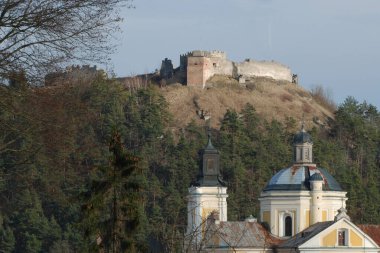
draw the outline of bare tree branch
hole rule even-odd
[[[110,44],[110,39],[119,29],[118,25],[121,20],[118,11],[121,7],[128,5],[131,0],[6,0],[2,0],[0,4],[0,78],[7,80],[12,72],[24,71],[29,81],[37,82],[43,80],[44,75],[49,71],[61,68],[62,64],[71,61],[80,61],[106,63],[107,55],[112,52],[114,47]]]

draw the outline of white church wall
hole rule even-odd
[[[271,191],[263,193],[259,199],[261,208],[260,215],[262,222],[263,220],[264,212],[269,211],[270,213],[270,227],[272,233],[278,236],[284,236],[284,223],[283,214],[287,212],[294,213],[293,226],[294,224],[293,234],[298,233],[312,224],[311,215],[312,208],[311,197],[311,191]],[[322,195],[322,199],[320,203],[320,211],[321,221],[333,220],[337,212],[342,206],[345,207],[345,202],[347,199],[345,196],[347,192],[323,191]],[[323,213],[324,210],[326,213],[326,217]],[[309,212],[307,217],[307,211]]]
[[[226,187],[189,187],[188,204],[188,221],[187,234],[194,232],[192,231],[197,231],[201,230],[202,226],[207,218],[213,211],[217,211],[219,214],[219,221],[227,221],[227,202],[226,200],[228,196]]]

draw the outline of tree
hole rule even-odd
[[[376,159],[380,137],[379,133],[380,125],[380,115],[376,107],[365,102],[359,103],[354,97],[348,97],[343,104],[339,106],[336,115],[336,119],[332,131],[332,135],[340,146],[344,152],[342,158],[336,160],[341,163],[345,163],[337,172],[341,179],[343,188],[348,190],[348,201],[347,205],[352,219],[361,223],[368,222],[378,222],[380,216],[378,211],[378,207],[374,205],[380,197],[379,191],[380,185],[378,184],[380,176],[378,169],[377,158]],[[334,154],[335,158],[338,155]]]
[[[0,5],[0,76],[3,80],[13,78],[15,72],[24,72],[29,79],[41,80],[46,72],[70,60],[104,62],[105,55],[112,52],[112,48],[108,43],[110,38],[118,29],[118,24],[121,19],[118,14],[120,7],[129,0],[2,0]]]
[[[7,224],[3,224],[5,223],[3,218],[4,217],[0,216],[0,252],[3,253],[9,253],[13,251],[15,246],[15,238],[12,230]]]
[[[104,248],[106,252],[138,252],[143,251],[145,238],[141,238],[140,228],[144,225],[144,201],[142,189],[145,185],[145,179],[138,164],[139,159],[126,151],[121,141],[121,137],[119,133],[115,132],[111,140],[109,149],[112,154],[110,167],[100,168],[95,172],[98,174],[97,178],[91,181],[91,185],[86,195],[90,200],[83,206],[86,230],[91,241],[93,249],[99,248]],[[97,245],[94,245],[95,238]]]
[[[18,201],[15,204],[19,209],[13,213],[11,218],[13,225],[17,228],[14,232],[17,243],[16,245],[15,252],[37,252],[44,251],[49,246],[44,244],[44,242],[51,241],[52,235],[49,234],[55,228],[51,228],[47,217],[44,215],[41,201],[37,193],[33,190],[26,189],[17,196]],[[58,234],[60,234],[59,230]]]

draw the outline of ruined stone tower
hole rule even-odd
[[[223,75],[231,77],[237,80],[245,80],[254,77],[265,77],[277,80],[282,80],[290,82],[294,81],[291,71],[288,67],[279,63],[272,61],[256,61],[251,59],[247,59],[244,61],[239,63],[228,60],[225,52],[221,51],[206,51],[196,50],[180,56],[180,61],[179,74],[185,80],[183,80],[188,86],[195,87],[204,88],[208,79],[216,75]],[[171,60],[166,59],[162,62],[166,63]],[[165,78],[162,73],[162,78]]]

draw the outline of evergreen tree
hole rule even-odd
[[[3,253],[10,253],[14,251],[16,240],[15,242],[15,237],[13,233],[13,230],[9,226],[4,218],[0,216],[0,252]]]
[[[90,192],[88,192],[89,202],[84,206],[85,210],[84,214],[87,220],[87,228],[89,232],[90,240],[98,240],[98,246],[94,245],[95,248],[99,246],[104,248],[106,252],[124,252],[127,250],[130,252],[139,252],[143,251],[143,240],[139,239],[138,229],[143,219],[144,211],[140,208],[144,206],[142,192],[142,188],[145,184],[144,179],[137,164],[139,159],[133,156],[126,151],[121,142],[121,137],[119,133],[115,132],[110,143],[110,151],[112,155],[110,168],[102,168],[97,171],[98,175],[91,182]]]

